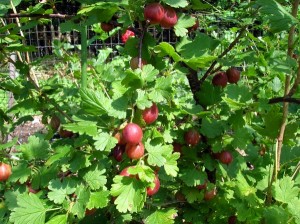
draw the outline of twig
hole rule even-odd
[[[216,65],[218,61],[218,59],[220,59],[222,58],[236,45],[243,35],[247,27],[246,25],[242,27],[239,34],[231,43],[218,57],[217,59],[213,61],[213,62],[204,75],[200,80],[200,84],[201,86],[206,79],[211,73]]]
[[[268,103],[271,104],[282,102],[286,102],[291,103],[300,104],[300,99],[288,97],[278,97],[270,99]]]
[[[36,18],[52,18],[69,19],[71,18],[76,15],[68,15],[57,13],[59,14],[34,14],[36,13],[32,14],[24,13],[25,14],[17,13],[11,13],[13,14],[8,14],[0,17],[5,18],[22,18],[26,17],[31,18],[29,17]]]
[[[300,163],[299,161],[294,172],[292,176],[292,179],[294,179],[299,171],[300,169]]]

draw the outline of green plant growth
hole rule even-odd
[[[1,26],[1,32],[8,34],[0,37],[0,57],[3,64],[14,63],[20,75],[12,80],[7,73],[0,73],[1,90],[13,92],[16,104],[11,108],[1,107],[0,120],[1,128],[0,163],[0,222],[21,224],[84,223],[144,223],[148,224],[173,223],[293,223],[300,224],[300,131],[299,127],[300,103],[299,18],[298,11],[299,1],[258,0],[254,1],[214,1],[163,0],[147,8],[152,1],[144,0],[109,1],[77,0],[83,5],[75,16],[69,17],[61,26],[62,32],[77,30],[83,39],[80,55],[69,50],[78,47],[57,40],[53,43],[55,56],[58,62],[51,70],[53,74],[49,79],[37,79],[31,67],[41,65],[43,61],[29,62],[21,53],[30,51],[34,47],[24,45],[19,31],[58,15],[41,2],[19,14],[20,22]],[[18,125],[33,118],[40,113],[48,132],[32,134],[26,143],[18,144],[16,138],[9,141],[3,141]],[[86,58],[87,45],[96,39],[103,41],[119,32],[123,43],[116,47],[118,54],[111,59],[113,49],[105,47],[93,58]],[[166,43],[149,31],[154,27],[160,33],[164,26],[173,31],[179,40],[174,44]],[[0,6],[0,13],[3,18],[11,15],[12,10],[20,1],[4,1]],[[85,41],[85,27],[91,26],[97,35],[92,39]],[[19,52],[18,62],[9,61],[10,52]]]

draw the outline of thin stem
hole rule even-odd
[[[294,179],[299,171],[300,169],[300,163],[299,161],[294,172],[292,176],[292,179]]]
[[[291,103],[300,104],[300,99],[296,98],[284,97],[278,97],[270,99],[268,103],[271,104],[273,104],[283,102],[287,102]]]
[[[87,52],[87,27],[85,24],[81,31],[81,88],[84,89],[87,87]]]
[[[213,62],[204,75],[200,80],[200,84],[201,86],[206,79],[211,73],[216,65],[219,59],[223,58],[228,52],[230,52],[233,48],[243,36],[246,30],[247,26],[243,26],[241,29],[239,34],[238,35],[224,51],[219,55],[217,59],[213,61]]]
[[[10,14],[8,14],[0,17],[5,18],[22,18],[26,17],[45,18],[54,18],[65,19],[69,19],[73,17],[75,15],[68,15],[57,13],[59,14],[42,14],[32,13],[34,14],[22,13],[23,14],[15,12]]]

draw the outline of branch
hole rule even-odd
[[[280,169],[280,162],[283,143],[284,136],[287,123],[288,116],[289,102],[284,102],[283,105],[283,111],[281,124],[278,136],[277,135],[275,154],[275,162],[271,179],[268,185],[266,201],[265,200],[266,204],[270,205],[272,202],[273,195],[272,194],[272,184],[277,180],[277,176]],[[287,53],[291,58],[294,45],[294,40],[295,30],[296,26],[294,25],[290,28],[289,32],[288,41],[288,48]],[[285,84],[284,97],[282,98],[286,98],[289,97],[290,80],[290,76],[286,76]],[[292,16],[296,18],[297,18],[298,9],[300,1],[300,0],[296,0],[293,2],[292,9]],[[298,76],[299,74],[299,67],[298,69]]]
[[[270,99],[268,103],[271,104],[279,103],[280,102],[286,102],[291,103],[300,104],[300,99],[293,98],[287,97],[278,97]]]
[[[39,14],[33,13],[35,14],[21,13],[23,14],[19,13],[11,13],[13,14],[8,14],[0,17],[8,19],[9,18],[20,18],[25,17],[42,18],[52,18],[69,19],[71,18],[75,15],[68,15],[57,13],[59,14]]]
[[[236,45],[243,35],[246,30],[247,26],[246,25],[242,27],[239,34],[231,43],[218,57],[214,62],[213,60],[213,62],[204,75],[200,80],[200,85],[202,85],[202,84],[211,73],[216,65],[219,59],[223,58],[228,52],[232,50],[235,45]]]

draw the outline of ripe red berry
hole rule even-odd
[[[164,15],[164,9],[162,5],[158,3],[149,3],[144,9],[144,16],[145,20],[149,22],[151,24],[158,24],[163,19]]]
[[[227,78],[229,83],[237,83],[239,81],[240,77],[240,71],[235,68],[229,68],[226,72]]]
[[[212,84],[215,86],[220,86],[224,88],[227,84],[228,79],[226,73],[224,72],[220,72],[218,73],[214,76],[212,80]]]
[[[85,214],[85,215],[89,216],[94,214],[95,213],[97,209],[95,208],[91,209],[86,209]]]
[[[135,35],[135,33],[134,32],[130,30],[126,30],[125,33],[122,34],[121,39],[123,43],[126,43],[127,41],[130,37],[134,37]]]
[[[136,175],[133,175],[128,173],[128,169],[131,167],[135,167],[134,166],[130,166],[125,168],[120,172],[120,174],[118,175],[129,177],[136,178]]]
[[[197,185],[196,187],[200,190],[206,189],[207,185],[207,180],[203,183],[205,184]]]
[[[237,222],[237,217],[234,215],[233,215],[229,217],[228,220],[228,224],[236,224]]]
[[[123,130],[122,135],[125,142],[129,144],[137,144],[142,141],[143,136],[143,134],[142,130],[139,125],[138,125],[134,123],[128,123]]]
[[[142,142],[137,143],[139,144],[127,144],[126,147],[125,151],[127,155],[130,159],[137,159],[141,158],[144,154],[144,146]]]
[[[142,115],[143,118],[146,123],[149,124],[153,123],[158,117],[158,113],[159,113],[157,105],[154,102],[150,108],[145,108],[147,109],[143,110]]]
[[[187,145],[189,145],[194,146],[198,144],[201,138],[200,134],[194,129],[191,129],[187,131],[184,136],[185,141]]]
[[[117,132],[114,136],[117,140],[119,145],[125,145],[126,143],[123,138],[122,135],[122,133],[121,132]]]
[[[10,176],[12,172],[11,170],[11,166],[8,164],[4,163],[0,163],[0,181],[6,181]]]
[[[178,153],[182,154],[182,145],[180,144],[181,143],[173,142],[172,146],[173,144],[173,151],[176,152],[180,152]]]
[[[35,194],[39,192],[39,190],[37,189],[33,189],[31,184],[28,180],[26,183],[27,189],[28,187],[28,192]]]
[[[207,201],[211,200],[215,197],[217,193],[216,189],[213,189],[209,191],[206,191],[204,195],[204,199]]]
[[[125,151],[125,145],[120,145],[118,144],[114,147],[113,152],[113,156],[115,159],[116,160],[119,162],[122,161],[122,157]]]
[[[147,195],[150,196],[151,196],[157,193],[160,187],[160,183],[159,179],[157,175],[155,175],[154,182],[155,186],[152,188],[148,187],[147,190]]]
[[[219,156],[219,161],[224,164],[230,164],[233,160],[232,154],[228,151],[222,151]]]
[[[175,26],[178,20],[176,12],[172,7],[168,6],[167,5],[164,9],[164,16],[162,20],[160,21],[160,25],[164,28],[171,28]]]
[[[110,32],[114,27],[113,24],[109,23],[102,22],[101,25],[101,29],[106,32]]]
[[[133,57],[132,59],[131,57],[130,64],[131,69],[133,69],[133,70],[138,68],[139,66],[139,61],[138,57]],[[143,68],[143,65],[147,64],[146,60],[141,59],[143,60],[140,62],[142,62],[141,65]]]
[[[66,130],[61,127],[59,131],[59,135],[63,138],[70,138],[75,134],[71,131]]]
[[[60,118],[56,115],[55,114],[51,117],[50,124],[51,128],[55,131],[57,131],[60,125]]]
[[[189,28],[188,29],[189,32],[194,31],[196,31],[199,27],[199,21],[196,17],[195,24]]]

